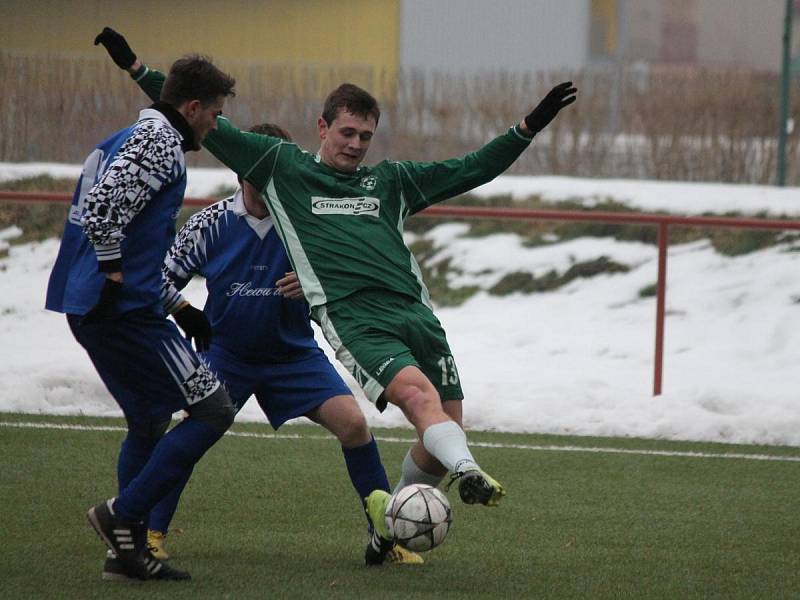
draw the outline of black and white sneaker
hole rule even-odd
[[[149,580],[174,581],[187,581],[192,579],[188,572],[178,570],[161,561],[148,552],[145,558],[145,562],[150,572]],[[102,573],[102,579],[106,581],[141,581],[140,579],[129,576],[121,562],[111,550],[108,550]]]
[[[105,581],[142,581],[140,580],[129,577],[121,562],[111,550],[107,550],[106,559],[103,567],[102,578]]]
[[[113,510],[113,503],[115,499],[110,499],[91,508],[87,511],[87,518],[99,537],[114,554],[121,567],[129,577],[145,580],[149,578],[151,571],[145,561],[145,556],[149,557],[146,547],[146,527],[143,522],[135,523],[123,521],[116,516]]]

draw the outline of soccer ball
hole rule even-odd
[[[451,508],[446,496],[439,490],[427,484],[412,484],[400,490],[392,496],[387,507],[385,516],[387,527],[398,544],[411,551],[422,552],[430,550],[443,542],[449,530],[452,520]]]

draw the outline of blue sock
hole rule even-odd
[[[162,499],[158,503],[151,511],[148,520],[148,529],[160,532],[166,534],[169,530],[169,526],[176,511],[182,493],[189,480],[192,470],[190,470],[180,482]]]
[[[377,444],[373,437],[370,442],[359,447],[349,448],[342,447],[342,449],[350,479],[362,502],[372,491],[379,489],[389,492],[391,490],[386,472],[382,464]]]
[[[156,446],[149,460],[141,471],[120,494],[114,504],[114,511],[125,521],[138,521],[144,519],[160,500],[169,494],[180,482],[187,480],[195,464],[203,455],[224,433],[197,419],[187,418],[165,435]]]
[[[118,487],[118,493],[121,493],[136,476],[141,472],[151,455],[158,441],[158,439],[137,435],[129,431],[121,446],[117,465]]]

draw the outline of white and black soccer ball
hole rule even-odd
[[[388,529],[398,544],[411,551],[422,552],[430,550],[442,543],[447,535],[452,521],[452,513],[450,505],[444,494],[438,489],[426,484],[412,484],[400,490],[392,496],[387,507],[385,516]]]

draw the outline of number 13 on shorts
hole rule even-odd
[[[451,355],[444,355],[437,362],[441,370],[441,386],[454,385],[459,385],[459,378],[454,359]]]

